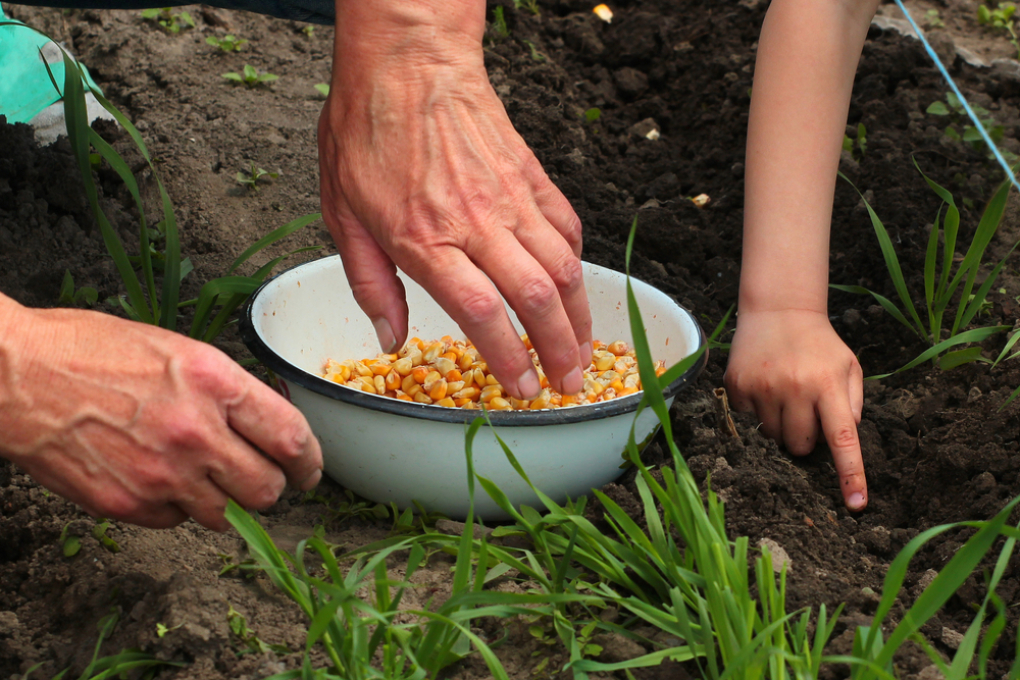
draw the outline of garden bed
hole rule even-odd
[[[490,31],[485,55],[490,77],[511,118],[584,222],[584,259],[622,270],[624,245],[634,215],[639,218],[632,273],[675,296],[711,329],[736,301],[742,219],[744,139],[757,36],[768,3],[751,0],[646,0],[619,5],[611,25],[599,20],[585,1],[544,2],[537,16],[506,3],[507,38]],[[945,373],[926,365],[867,385],[860,431],[871,497],[865,513],[845,511],[827,449],[794,460],[756,430],[754,417],[735,415],[737,438],[729,433],[713,390],[722,385],[726,353],[713,350],[706,371],[672,409],[677,442],[699,482],[710,472],[713,488],[726,500],[729,534],[773,539],[789,554],[788,609],[846,602],[829,651],[849,653],[853,629],[874,613],[887,567],[898,551],[918,533],[943,522],[989,519],[1020,492],[1020,401],[998,410],[1020,383],[1020,362],[969,364]],[[189,7],[197,25],[172,36],[134,12],[38,10],[6,5],[4,10],[65,42],[86,63],[109,98],[139,126],[176,208],[184,253],[196,265],[184,294],[195,295],[201,282],[220,275],[246,246],[271,229],[319,208],[315,127],[322,100],[313,85],[329,81],[332,30],[225,10]],[[95,522],[9,466],[0,477],[0,678],[22,673],[42,661],[44,674],[87,665],[98,634],[95,623],[115,609],[121,620],[103,653],[137,647],[188,666],[160,672],[164,678],[259,678],[300,665],[300,654],[251,652],[227,616],[232,606],[263,642],[302,651],[307,626],[303,615],[262,579],[220,570],[246,557],[237,534],[214,534],[190,522],[174,530],[154,531],[117,524],[106,530],[121,550],[113,553],[90,533]],[[962,210],[961,243],[966,243],[1003,173],[979,150],[944,136],[947,119],[925,113],[929,105],[945,98],[946,87],[916,39],[873,27],[864,51],[850,111],[850,135],[866,127],[866,151],[846,154],[841,169],[866,195],[889,229],[911,289],[919,296],[928,231],[940,204],[911,163],[954,193]],[[119,293],[119,281],[93,223],[67,143],[36,150],[27,127],[0,126],[0,290],[27,305],[55,306],[65,270],[105,298]],[[343,490],[324,482],[316,500],[292,492],[261,518],[270,535],[288,550],[324,521],[327,539],[351,549],[388,535],[392,521],[342,516]],[[833,323],[871,375],[895,370],[920,353],[925,346],[869,298],[834,292],[829,305]],[[867,213],[854,189],[842,182],[837,187],[832,232],[831,279],[896,297]],[[971,101],[984,107],[1004,128],[1003,148],[1020,154],[1020,69],[1004,61],[983,69],[956,57],[951,71]],[[921,631],[940,649],[951,652],[984,594],[975,575]],[[516,624],[497,653],[513,678],[526,678],[550,654],[544,673],[553,674],[564,655]],[[947,0],[941,8],[950,32],[937,31],[940,52],[953,56],[952,38],[989,45],[983,59],[1009,56],[1009,42],[967,23],[977,5],[969,0]],[[951,531],[932,540],[913,560],[900,601],[907,605],[959,549],[966,535]],[[1020,280],[1015,256],[1002,271],[980,323],[1013,326],[1020,316]],[[136,239],[130,199],[112,174],[100,172],[106,210],[128,243]],[[418,604],[450,590],[449,563],[441,554],[416,574]],[[988,258],[995,263],[1020,237],[1020,204],[1014,192]],[[219,75],[247,64],[281,76],[268,88],[233,87]],[[989,677],[1000,677],[1012,662],[1018,616],[1014,607]],[[603,491],[635,517],[642,515],[631,473]],[[262,255],[256,266],[289,248],[331,242],[320,223]],[[620,660],[644,653],[639,644],[612,635],[603,637],[602,660]],[[254,165],[281,175],[255,191],[240,186],[234,176]],[[903,677],[915,677],[931,663],[915,648],[897,657]],[[251,41],[239,54],[222,54],[204,40],[230,33]],[[998,593],[1013,604],[1020,588],[1020,562],[1011,562]],[[488,678],[486,666],[475,657],[452,669],[455,678]],[[637,678],[685,677],[671,664],[635,671]],[[232,330],[217,343],[235,358],[248,356]],[[61,535],[80,534],[81,552],[65,558]],[[667,460],[666,446],[656,440],[645,457],[653,465]],[[994,359],[1006,338],[1003,333],[986,342],[986,355]],[[103,128],[125,154],[131,145],[126,135]],[[662,133],[656,140],[643,136],[649,118]],[[702,209],[688,199],[701,193],[712,200]]]

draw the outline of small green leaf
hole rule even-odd
[[[330,91],[330,86],[325,83],[314,84],[314,88],[323,96],[328,96]]]
[[[231,81],[239,82],[245,82],[241,75],[235,72],[223,73],[222,77]]]
[[[926,110],[926,113],[933,115],[938,115],[940,116],[949,115],[950,112],[945,103],[941,101],[936,101],[929,106]]]
[[[81,542],[79,537],[75,536],[69,536],[64,540],[62,548],[63,550],[63,555],[68,558],[75,556],[81,550]]]
[[[249,64],[245,64],[243,71],[244,78],[246,82],[256,81],[258,78],[258,74],[256,69]]]

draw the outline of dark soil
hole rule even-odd
[[[485,62],[512,119],[584,222],[585,259],[620,270],[627,231],[638,215],[634,273],[668,292],[712,328],[736,300],[740,255],[745,131],[757,36],[768,3],[751,0],[620,1],[612,25],[595,18],[586,0],[547,2],[536,17],[505,2],[509,39],[490,34]],[[999,409],[1020,382],[1020,362],[972,364],[945,373],[927,365],[866,385],[861,437],[869,481],[870,506],[857,516],[845,511],[825,445],[806,458],[794,459],[757,432],[755,419],[736,414],[737,439],[727,433],[713,390],[722,385],[726,354],[715,350],[702,377],[673,407],[677,442],[692,469],[727,500],[730,534],[774,539],[790,555],[789,608],[846,603],[830,652],[849,652],[853,627],[870,620],[891,558],[916,534],[940,523],[990,518],[1020,492],[1020,401]],[[191,7],[199,26],[170,36],[132,12],[34,10],[11,5],[8,12],[65,41],[89,67],[107,94],[141,129],[177,209],[185,254],[195,262],[191,286],[221,274],[241,250],[271,228],[319,208],[314,126],[321,102],[312,85],[329,80],[331,31],[237,12]],[[14,677],[41,661],[45,673],[84,666],[96,639],[95,623],[114,608],[122,620],[104,653],[132,645],[191,665],[162,673],[163,678],[256,678],[297,666],[299,655],[239,655],[227,624],[228,603],[243,614],[261,639],[300,651],[304,638],[302,616],[261,579],[216,576],[226,555],[242,556],[239,538],[209,532],[192,523],[162,533],[118,524],[109,531],[123,551],[111,554],[88,535],[93,522],[13,469],[0,478],[0,677]],[[924,113],[947,90],[916,40],[873,28],[861,62],[848,122],[867,127],[867,154],[844,157],[843,172],[864,192],[891,232],[910,286],[919,294],[928,229],[940,205],[910,161],[965,202],[961,241],[965,245],[1002,174],[980,152],[942,135],[947,121]],[[65,142],[37,150],[26,127],[0,126],[0,290],[27,305],[54,306],[65,269],[105,297],[118,293],[116,274],[97,235]],[[834,324],[870,375],[895,370],[924,350],[923,345],[869,299],[835,292],[829,305]],[[867,213],[855,191],[842,181],[837,187],[832,232],[831,281],[865,286],[895,299]],[[981,70],[956,59],[952,71],[966,94],[1004,125],[1007,149],[1020,153],[1020,76],[1007,65]],[[983,594],[980,577],[974,577],[922,631],[944,653],[967,627]],[[326,509],[290,495],[262,521],[286,547],[309,534]],[[913,562],[899,603],[907,606],[967,537],[953,530],[929,542]],[[1004,269],[981,325],[1018,323],[1020,284],[1015,256]],[[128,242],[134,237],[133,207],[112,176],[100,171],[106,206]],[[514,678],[527,678],[538,659],[526,633],[518,630],[500,653]],[[330,540],[354,547],[384,535],[389,526],[350,520],[328,524]],[[282,76],[274,86],[255,90],[230,87],[219,75],[246,63]],[[1020,204],[1014,195],[991,252],[1000,259],[1020,236]],[[282,175],[256,193],[241,190],[233,176],[253,163]],[[1001,40],[965,22],[973,2],[948,0],[945,12],[974,39]],[[218,54],[203,39],[227,31],[252,41],[240,55]],[[1008,670],[1017,623],[1014,609],[989,678]],[[262,257],[255,266],[287,248],[329,242],[320,224]],[[1012,561],[998,591],[1007,604],[1017,601],[1020,562]],[[922,654],[908,651],[897,660],[903,677],[914,677],[930,664]],[[76,557],[63,558],[58,538],[67,523],[85,546]],[[626,476],[606,492],[638,514],[632,484]],[[415,578],[441,588],[450,566],[440,560]],[[487,677],[483,663],[474,659],[453,672],[459,678]],[[622,659],[642,652],[617,641],[603,655]],[[218,344],[237,358],[245,351],[229,332]],[[647,140],[635,126],[651,118],[662,135]],[[647,669],[642,677],[682,677],[680,668]],[[1005,339],[1001,334],[986,343],[986,356],[995,358]],[[703,192],[712,198],[703,210],[686,199]],[[664,459],[662,441],[650,448],[652,463]],[[583,112],[597,106],[602,117],[587,123]],[[106,129],[129,154],[127,137]],[[157,624],[178,628],[158,637]],[[954,35],[940,34],[943,52]]]

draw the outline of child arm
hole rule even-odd
[[[867,489],[857,430],[863,402],[861,369],[854,355],[833,330],[827,315],[829,229],[835,181],[854,77],[867,31],[879,0],[773,0],[764,23],[759,45],[748,132],[744,240],[737,327],[725,380],[735,407],[756,412],[765,434],[784,442],[793,455],[803,455],[812,451],[820,430],[830,445],[846,505],[856,511],[867,505]]]

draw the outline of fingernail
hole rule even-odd
[[[583,376],[580,368],[575,367],[563,380],[562,384],[563,390],[562,394],[577,394],[583,387]]]
[[[396,349],[396,339],[390,323],[384,318],[373,319],[372,322],[381,346],[383,353],[393,353]]]
[[[316,487],[321,480],[322,474],[321,470],[316,470],[312,475],[305,480],[301,487],[301,491],[308,491]]]
[[[864,494],[859,492],[854,492],[847,500],[847,504],[848,508],[854,511],[862,510],[866,504],[866,500]]]
[[[590,366],[593,354],[593,348],[591,342],[583,342],[579,344],[580,363],[583,368],[587,368]]]
[[[541,390],[541,385],[537,374],[534,369],[528,369],[517,379],[517,389],[521,399],[531,399],[537,396]]]

